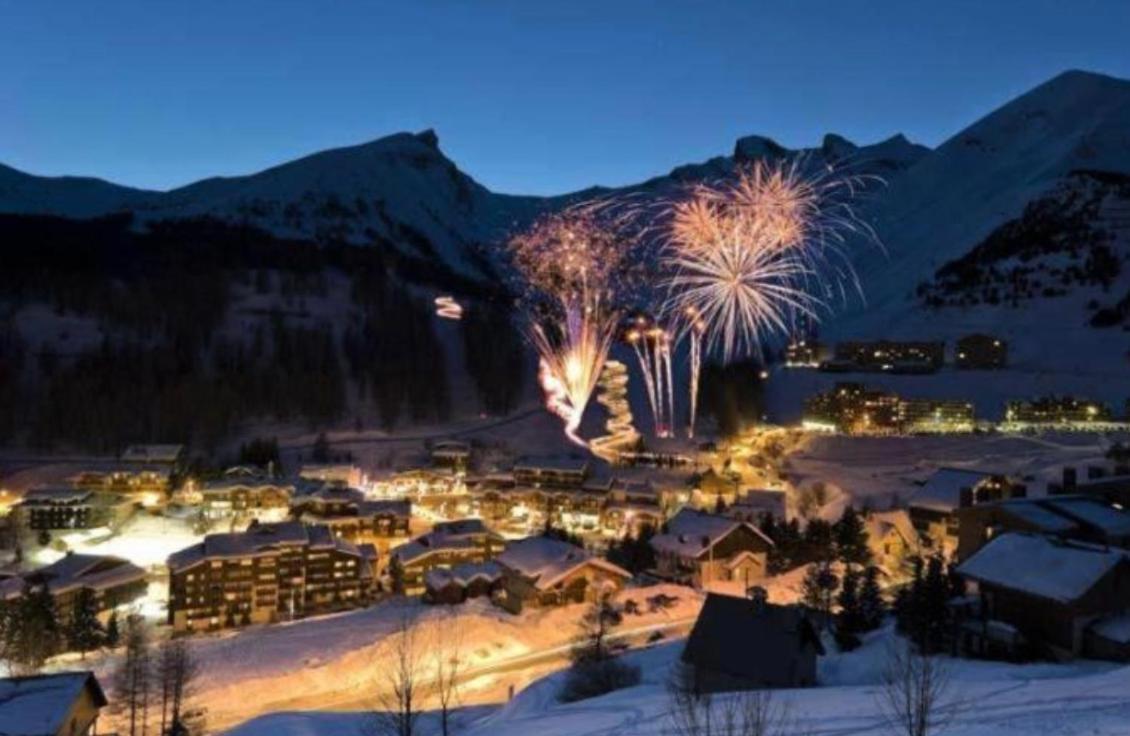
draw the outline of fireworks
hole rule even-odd
[[[452,296],[437,296],[434,301],[437,316],[444,319],[457,321],[462,319],[463,313],[463,308]]]
[[[630,330],[626,333],[625,338],[634,351],[643,376],[647,395],[655,424],[655,434],[659,437],[666,437],[671,435],[674,424],[673,382],[671,363],[671,337],[669,333],[657,325],[651,324],[645,317],[638,317]]]
[[[610,462],[617,461],[621,452],[633,447],[639,439],[639,435],[634,426],[627,393],[628,379],[627,367],[619,361],[609,360],[605,365],[599,383],[600,393],[596,401],[607,409],[606,435],[592,439],[591,448],[594,454]]]
[[[735,181],[718,185],[699,185],[692,189],[689,197],[670,206],[666,214],[666,247],[663,259],[669,293],[663,311],[681,323],[681,334],[690,340],[691,385],[690,430],[693,434],[702,353],[716,351],[725,362],[738,355],[759,354],[766,339],[790,332],[799,316],[816,319],[838,288],[842,293],[845,282],[859,286],[843,249],[847,234],[856,233],[874,240],[873,232],[855,216],[850,203],[862,182],[859,177],[838,178],[828,169],[806,175],[801,158],[788,163],[767,164],[760,162],[739,171]]]
[[[539,378],[546,396],[546,407],[564,420],[566,437],[583,447],[588,445],[577,433],[585,409],[589,402],[606,361],[615,332],[618,314],[614,302],[624,254],[614,220],[603,215],[596,205],[586,205],[542,218],[527,231],[511,240],[513,259],[528,288],[525,301],[528,318],[528,335],[539,357]]]

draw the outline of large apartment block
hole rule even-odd
[[[373,592],[377,551],[369,545],[354,545],[336,537],[328,527],[294,521],[254,526],[246,532],[208,535],[203,541],[170,556],[169,624],[177,631],[197,631],[289,619],[368,603]]]

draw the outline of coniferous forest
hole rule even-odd
[[[5,266],[0,270],[0,442],[24,442],[39,448],[71,447],[107,453],[140,441],[190,441],[212,449],[250,420],[277,419],[319,428],[347,423],[351,427],[374,424],[390,430],[405,423],[447,419],[452,411],[448,358],[436,333],[434,307],[422,292],[443,290],[471,306],[462,323],[465,365],[452,367],[470,374],[481,410],[501,413],[516,406],[523,378],[524,349],[503,308],[507,294],[462,277],[433,262],[403,256],[392,244],[376,242],[372,247],[280,238],[255,228],[203,218],[138,225],[129,213],[89,220],[39,216],[0,216],[0,242]],[[20,311],[38,304],[58,317],[83,317],[97,326],[97,337],[67,351],[30,343],[17,326]],[[309,316],[305,301],[326,298],[335,287],[348,304],[348,319],[335,321]],[[285,307],[245,315],[238,298],[248,295],[271,295]]]

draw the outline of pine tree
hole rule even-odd
[[[948,625],[949,620],[947,604],[950,598],[950,584],[945,569],[945,563],[941,556],[935,555],[928,560],[922,590],[921,603],[922,609],[920,613],[923,623],[921,646],[925,653],[932,654],[944,651],[949,635]]]
[[[837,576],[833,573],[830,562],[819,562],[811,565],[807,570],[803,583],[803,593],[804,601],[807,605],[821,613],[825,622],[827,621],[831,611],[832,605],[839,582]]]
[[[116,610],[111,612],[110,616],[107,622],[105,634],[105,643],[108,648],[116,648],[120,642],[120,633],[117,612]]]
[[[876,566],[872,565],[867,567],[864,573],[859,595],[860,616],[862,631],[870,631],[879,627],[882,623],[885,609],[879,584],[879,570]]]
[[[858,633],[863,630],[862,617],[858,592],[858,574],[854,570],[848,569],[844,574],[841,587],[837,599],[840,609],[836,624],[836,636],[837,642],[842,650],[849,651],[858,647],[859,643]]]
[[[838,558],[846,564],[867,565],[870,561],[870,551],[868,545],[868,535],[862,518],[850,505],[844,512],[839,521],[834,525],[833,532]]]
[[[398,555],[393,554],[390,561],[388,570],[393,593],[404,596],[405,592],[404,567]]]
[[[25,584],[24,592],[11,611],[7,628],[7,655],[18,672],[29,673],[38,672],[48,658],[57,653],[60,643],[60,628],[52,596],[44,585],[33,585]]]
[[[84,660],[87,652],[91,651],[101,646],[106,637],[105,631],[97,617],[98,612],[95,593],[90,588],[82,588],[76,595],[66,633],[68,645],[71,650],[80,652]]]

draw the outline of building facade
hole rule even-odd
[[[368,604],[375,592],[376,549],[366,545],[354,545],[336,538],[328,527],[293,521],[253,526],[247,532],[209,535],[203,541],[169,557],[169,623],[176,632],[204,631],[255,623],[267,623]]]

